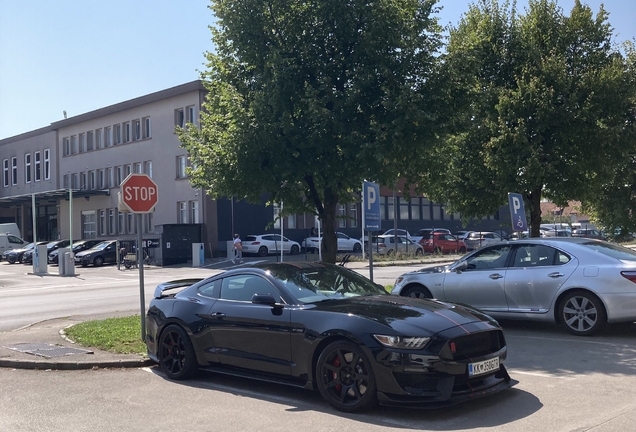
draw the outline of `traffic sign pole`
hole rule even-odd
[[[139,275],[140,297],[140,306],[141,328],[141,338],[145,343],[145,336],[146,332],[145,325],[145,303],[144,280],[143,254],[142,233],[142,214],[137,214],[137,219],[136,217],[138,235],[137,238],[137,252]]]

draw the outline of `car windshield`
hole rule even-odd
[[[47,244],[47,249],[51,249],[55,247],[59,242],[60,241],[53,241],[48,243]]]
[[[93,247],[92,249],[102,250],[106,248],[106,247],[110,245],[110,242],[102,242]]]
[[[605,242],[599,241],[590,241],[582,244],[583,246],[607,256],[613,258],[620,260],[632,261],[636,261],[636,251],[628,248]]]
[[[270,269],[271,274],[281,282],[293,296],[303,303],[313,303],[327,300],[340,299],[351,297],[389,294],[380,286],[375,284],[366,278],[345,268],[337,266],[327,266],[323,267],[299,268],[282,267]]]

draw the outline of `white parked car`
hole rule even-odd
[[[359,253],[362,249],[362,244],[359,240],[352,238],[345,234],[341,232],[336,232],[338,247],[338,251],[351,252]],[[319,250],[322,239],[322,237],[309,237],[303,240],[301,244],[303,248],[310,252]]]
[[[270,254],[280,253],[282,247],[283,252],[288,254],[295,255],[300,252],[300,244],[283,236],[283,240],[281,243],[281,234],[264,234],[262,235],[249,235],[242,239],[242,250],[244,254],[257,254],[260,256],[266,256]]]

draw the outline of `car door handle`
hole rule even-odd
[[[492,279],[496,280],[497,279],[503,278],[504,276],[500,274],[491,274],[489,277]]]
[[[549,277],[554,278],[562,277],[565,275],[563,274],[558,272],[555,272],[548,274]]]
[[[222,318],[226,317],[226,315],[225,313],[217,312],[212,314],[211,313],[211,318]]]

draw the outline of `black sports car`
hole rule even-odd
[[[267,263],[255,266],[233,269],[209,278],[172,281],[157,286],[146,317],[146,342],[150,358],[157,362],[170,379],[186,379],[201,369],[288,384],[318,390],[327,402],[339,410],[352,411],[369,407],[378,402],[383,404],[432,407],[451,404],[497,392],[514,385],[503,365],[508,353],[503,332],[497,322],[476,310],[432,300],[391,296],[380,286],[347,268],[321,263]]]

